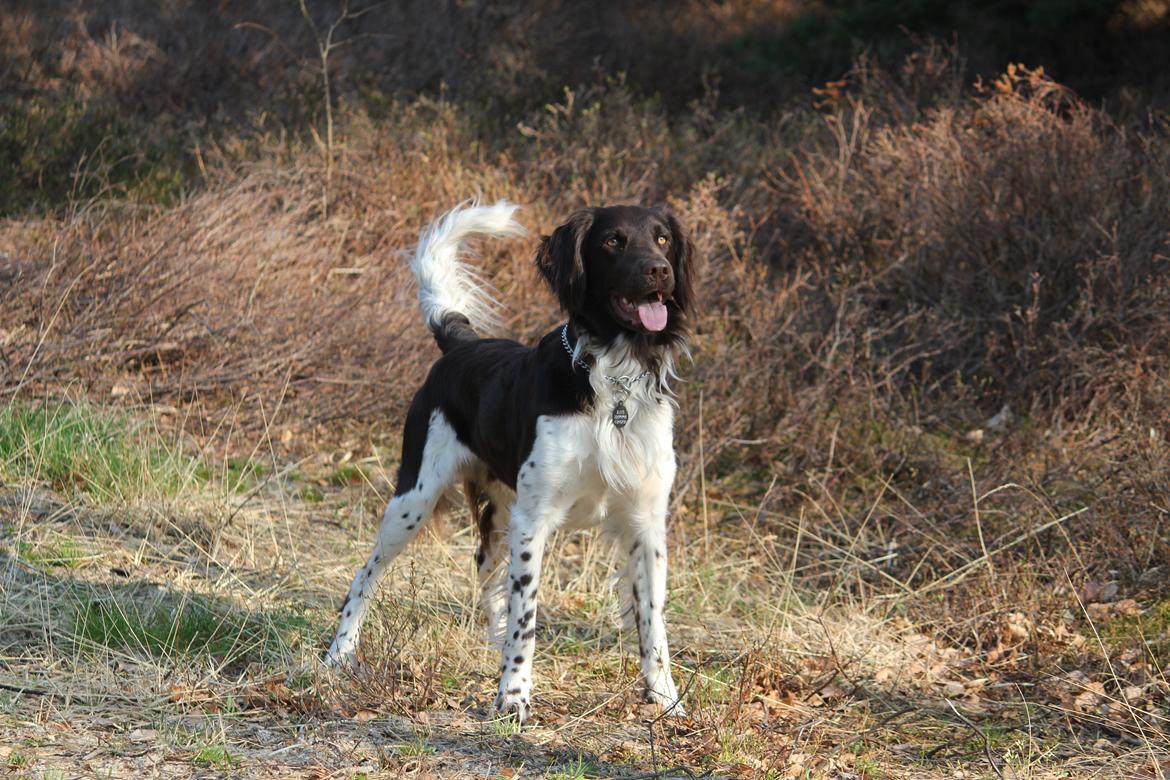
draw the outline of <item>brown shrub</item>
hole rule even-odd
[[[789,190],[819,256],[837,258],[842,272],[863,281],[867,325],[882,323],[893,330],[882,338],[889,352],[915,343],[922,355],[900,367],[931,383],[956,375],[990,384],[992,400],[1037,401],[1046,407],[1084,398],[1094,381],[1078,370],[1087,351],[1135,348],[1147,356],[1165,354],[1166,325],[1167,222],[1164,204],[1170,195],[1163,140],[1111,125],[1108,118],[1071,98],[1040,72],[1013,68],[977,99],[931,109],[909,124],[881,124],[868,83],[827,117],[835,147],[797,164]]]
[[[867,592],[902,577],[911,588],[961,568],[1031,528],[1091,503],[1093,511],[1009,547],[1040,579],[1059,583],[1072,546],[1088,571],[1114,570],[1138,582],[1167,551],[1155,496],[1165,494],[1166,338],[1167,143],[1163,134],[1113,123],[1036,72],[1016,70],[980,93],[969,95],[940,74],[957,72],[943,58],[889,76],[871,67],[855,71],[820,114],[797,107],[766,122],[709,103],[678,119],[616,80],[575,90],[488,143],[482,132],[499,121],[448,103],[420,99],[383,105],[374,118],[355,108],[344,110],[328,184],[320,148],[279,137],[224,143],[207,160],[207,186],[172,208],[141,208],[101,201],[77,205],[61,218],[4,222],[0,330],[5,387],[57,391],[79,385],[96,398],[128,395],[183,407],[197,430],[291,430],[358,447],[395,439],[406,402],[436,353],[418,318],[402,254],[429,218],[474,193],[527,203],[523,218],[534,232],[547,232],[565,212],[589,201],[669,200],[692,228],[703,255],[703,315],[694,338],[694,363],[679,389],[680,507],[693,503],[701,476],[727,523],[749,504],[783,551],[801,535],[806,514],[823,545],[802,547],[800,565],[809,582]],[[505,331],[527,341],[558,322],[554,304],[534,277],[530,240],[486,247],[485,270],[510,312]],[[1001,438],[973,444],[965,435],[1006,401],[1019,420]],[[977,495],[1011,482],[1021,486],[988,496],[980,524],[973,523],[972,472]],[[313,436],[294,436],[289,447],[321,446]],[[992,585],[979,567],[971,581]],[[856,565],[842,570],[842,549]]]
[[[776,175],[775,264],[793,280],[804,278],[807,292],[783,331],[809,339],[811,358],[802,364],[784,349],[777,364],[796,386],[778,416],[755,415],[781,444],[790,472],[813,478],[789,500],[793,510],[812,503],[845,544],[873,552],[905,544],[898,570],[928,580],[948,574],[981,554],[975,531],[992,537],[991,550],[1029,528],[1089,506],[1074,522],[1022,542],[1012,556],[1029,562],[1032,576],[1059,583],[1069,562],[1148,580],[1167,551],[1160,511],[1142,500],[1170,487],[1163,467],[1170,397],[1152,367],[1165,364],[1170,346],[1170,281],[1167,277],[1170,187],[1165,136],[1148,128],[1120,127],[1036,71],[1016,67],[972,96],[950,97],[948,90],[922,92],[916,85],[862,67],[854,72],[825,114],[821,141]],[[1008,436],[982,446],[983,420],[1006,404],[1017,416]],[[973,525],[975,494],[1012,482],[983,507],[983,528]],[[1027,598],[1027,586],[1007,599]],[[860,579],[879,584],[871,570]]]

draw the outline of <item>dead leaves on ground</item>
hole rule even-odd
[[[323,710],[321,697],[314,688],[295,689],[289,686],[287,676],[277,675],[232,686],[215,686],[205,683],[193,683],[173,682],[166,688],[165,694],[168,702],[199,709],[209,713],[236,711],[262,710],[282,716],[319,713]]]
[[[597,758],[614,764],[646,766],[652,757],[658,767],[685,766],[733,777],[805,777],[868,778],[874,761],[905,760],[941,764],[959,757],[980,761],[984,749],[977,734],[1002,730],[1020,740],[1068,734],[1070,729],[1091,740],[1165,739],[1170,691],[1164,676],[1140,646],[1109,648],[1098,670],[1084,663],[1084,654],[1104,646],[1091,631],[1109,632],[1112,622],[1141,620],[1142,604],[1105,586],[1091,585],[1070,596],[1074,603],[1087,596],[1083,611],[1038,616],[1016,611],[995,616],[989,624],[992,643],[981,650],[951,645],[895,618],[885,626],[898,635],[897,654],[878,664],[874,658],[839,658],[834,653],[798,658],[759,650],[713,665],[695,657],[700,677],[725,679],[719,698],[694,706],[690,719],[660,718],[656,707],[639,703],[633,691],[623,696],[601,691],[562,696],[541,705],[532,734],[574,745],[579,735],[597,745]],[[261,677],[231,686],[174,683],[162,692],[169,702],[213,713],[232,710],[342,719],[369,725],[385,719],[390,709],[426,732],[486,741],[503,752],[514,738],[494,731],[482,714],[485,700],[464,688],[448,693],[435,684],[437,668],[397,670],[398,696],[376,703],[357,679],[298,687],[286,676]],[[1036,672],[1037,646],[1044,646],[1050,659],[1082,654],[1068,672]],[[1007,742],[990,750],[1000,757],[1015,749]]]

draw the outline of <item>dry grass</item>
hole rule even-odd
[[[195,775],[210,764],[251,776],[438,774],[469,777],[588,770],[586,776],[623,776],[671,766],[743,777],[854,774],[865,777],[950,776],[960,767],[985,776],[987,755],[1010,776],[1112,775],[1158,771],[1165,711],[1156,704],[1166,682],[1158,674],[1147,684],[1106,688],[1081,672],[1020,676],[1042,646],[1078,647],[1087,661],[1108,656],[1106,645],[1057,631],[1022,613],[1010,614],[991,653],[941,642],[906,617],[906,606],[960,589],[964,572],[976,577],[989,564],[1005,579],[1001,544],[949,576],[911,586],[886,573],[887,586],[857,597],[850,587],[884,566],[863,556],[856,539],[835,535],[833,519],[770,513],[766,508],[713,500],[714,534],[683,518],[674,531],[672,623],[678,670],[692,714],[686,721],[660,721],[639,700],[629,642],[617,626],[609,580],[614,571],[611,551],[590,533],[556,539],[548,570],[538,665],[538,723],[519,737],[484,718],[494,685],[495,658],[484,644],[474,605],[473,535],[459,516],[412,548],[388,581],[363,647],[367,664],[357,678],[328,675],[315,663],[332,627],[337,591],[363,557],[388,485],[383,462],[374,456],[359,463],[362,483],[339,488],[330,462],[304,463],[295,477],[270,478],[255,492],[225,495],[213,487],[189,493],[185,506],[160,516],[157,498],[109,507],[22,489],[4,494],[3,661],[5,760],[36,772]],[[101,602],[128,616],[167,599],[210,604],[221,625],[257,627],[198,647],[97,638],[77,616]],[[68,539],[85,554],[69,561],[30,556],[51,535]],[[319,485],[324,501],[305,501],[296,491],[300,480]],[[795,530],[798,543],[784,546],[768,526]],[[1100,626],[1116,625],[1102,612]]]
[[[808,100],[732,109],[714,77],[685,97],[646,98],[638,67],[626,77],[581,71],[550,103],[517,96],[553,78],[549,51],[505,36],[491,54],[492,93],[457,63],[426,65],[454,75],[450,100],[412,92],[435,74],[403,64],[441,31],[430,30],[384,62],[403,98],[358,82],[365,37],[338,51],[334,144],[325,143],[315,74],[294,53],[312,42],[298,15],[272,12],[267,33],[193,6],[173,5],[191,35],[176,43],[152,12],[130,30],[110,24],[140,7],[132,1],[69,19],[56,39],[29,13],[0,11],[1,73],[21,73],[31,94],[0,132],[30,157],[14,156],[30,205],[0,222],[0,758],[16,773],[298,776],[633,776],[667,769],[739,777],[1166,776],[1168,749],[1167,495],[1170,143],[1156,111],[1135,122],[1087,105],[1040,71],[1017,66],[972,86],[955,51],[926,43],[892,69],[867,58]],[[341,591],[366,551],[391,484],[405,404],[436,352],[419,319],[402,255],[430,217],[471,194],[516,199],[535,234],[583,203],[668,200],[683,216],[704,256],[702,315],[679,399],[680,474],[672,510],[672,636],[691,719],[664,722],[638,704],[634,665],[612,618],[610,551],[590,534],[555,541],[537,667],[538,725],[518,736],[483,718],[495,684],[473,607],[472,534],[458,513],[398,564],[363,650],[368,666],[361,678],[327,676],[317,666]],[[485,246],[482,261],[508,311],[501,331],[527,341],[558,322],[552,299],[534,280],[530,240]],[[727,36],[789,19],[788,4],[687,4],[670,28],[685,38],[688,14],[722,14]],[[501,28],[523,37],[561,17],[536,14],[456,27],[456,38]],[[254,116],[175,129],[209,100]],[[157,107],[173,112],[140,137],[127,102]],[[64,193],[27,184],[54,171],[29,160],[67,160]],[[29,137],[58,139],[57,155],[29,143]],[[241,80],[226,92],[215,86],[235,66]]]

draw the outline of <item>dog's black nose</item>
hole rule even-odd
[[[645,270],[645,274],[649,282],[656,287],[662,287],[670,280],[672,271],[669,263],[663,260],[659,260],[651,263]]]

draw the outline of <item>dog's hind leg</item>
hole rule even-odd
[[[502,564],[508,552],[507,531],[510,519],[509,502],[489,489],[483,494],[482,504],[476,508],[475,515],[479,541],[476,559],[480,591],[480,605],[486,619],[486,637],[489,643],[500,647],[503,641],[507,604],[507,569]]]
[[[513,715],[521,725],[528,720],[531,708],[532,666],[535,649],[536,609],[543,552],[550,528],[556,525],[548,515],[542,515],[536,501],[525,501],[523,494],[513,509],[508,538],[510,550],[508,577],[511,584],[507,589],[507,622],[503,636],[499,690],[492,709],[496,715]]]
[[[384,514],[374,549],[367,561],[356,574],[340,612],[340,621],[336,635],[325,659],[332,666],[353,665],[356,661],[356,650],[361,627],[374,597],[379,581],[388,570],[389,564],[418,533],[432,515],[439,499],[450,486],[458,480],[463,469],[472,458],[470,451],[457,440],[455,433],[439,410],[429,412],[416,401],[408,416],[404,432],[402,461],[397,489]]]

